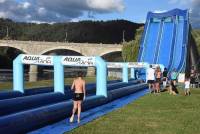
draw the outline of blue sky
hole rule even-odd
[[[108,20],[123,19],[128,20],[134,22],[138,22],[140,23],[145,21],[146,17],[148,11],[165,11],[170,10],[175,8],[186,9],[190,9],[191,13],[191,21],[193,25],[200,27],[200,0],[0,0],[0,17],[8,18],[12,19],[16,21],[33,22],[49,22],[47,23],[56,22],[78,21],[81,20]]]
[[[176,1],[164,0],[124,0],[124,2],[125,8],[123,12],[118,12],[103,14],[99,14],[95,15],[94,21],[95,20],[107,20],[118,19],[122,19],[129,20],[135,22],[144,22],[146,18],[147,13],[150,11],[165,11],[170,10],[175,8],[186,9],[190,9],[190,7],[186,4]],[[81,18],[83,19],[87,19],[89,17],[85,16]]]

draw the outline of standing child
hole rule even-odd
[[[185,83],[185,96],[188,95],[190,95],[190,79],[188,78],[186,78]]]

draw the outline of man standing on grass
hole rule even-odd
[[[151,67],[147,69],[147,75],[146,73],[147,77],[147,82],[149,85],[149,91],[150,93],[155,92],[154,81],[155,83],[155,71],[152,67],[152,65],[149,66]]]
[[[164,68],[163,75],[163,81],[162,79],[163,83],[163,89],[165,89],[167,85],[168,77],[168,73],[167,68]]]
[[[196,80],[195,82],[196,76],[196,71],[193,65],[190,72],[190,79],[191,87],[194,88],[195,88]]]

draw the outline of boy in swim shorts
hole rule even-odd
[[[77,122],[80,123],[80,119],[81,109],[82,102],[85,98],[86,94],[85,85],[85,80],[82,79],[82,73],[80,72],[79,71],[78,76],[76,79],[75,78],[71,87],[71,90],[74,90],[73,103],[73,107],[72,114],[70,118],[70,122],[73,122],[74,118],[74,115],[78,109],[78,115],[77,113],[78,118]]]

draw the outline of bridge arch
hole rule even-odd
[[[84,55],[81,53],[82,52],[78,50],[73,48],[67,48],[59,46],[60,47],[57,47],[46,49],[39,53],[39,55],[43,55],[48,53],[54,51],[62,50],[67,52],[67,51],[76,53],[80,55]]]
[[[0,45],[0,49],[3,48],[11,48],[22,52],[22,54],[28,54],[30,53],[26,50],[16,46],[4,45]]]
[[[1,64],[0,68],[3,69],[12,69],[13,65],[12,66],[12,61],[20,54],[25,54],[25,52],[17,48],[9,46],[0,46],[0,54],[1,52],[0,59],[0,66]]]
[[[101,57],[108,62],[122,62],[123,60],[122,55],[122,51],[120,50],[116,51],[111,51],[101,54]]]

